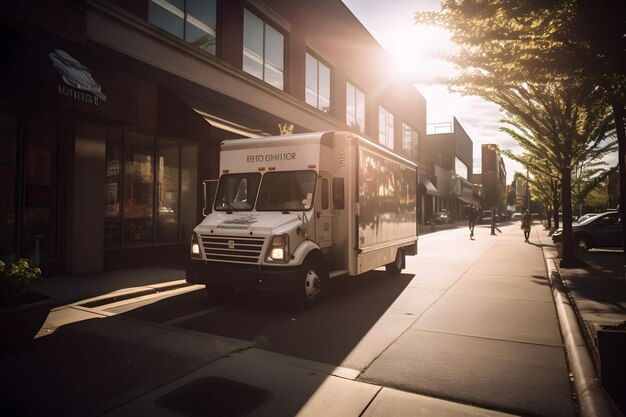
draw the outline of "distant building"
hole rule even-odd
[[[497,146],[492,144],[482,144],[481,149],[481,166],[482,170],[480,178],[480,182],[482,185],[482,194],[483,210],[494,208],[501,213],[506,213],[507,209],[506,192],[507,188],[506,179],[506,170],[504,161]]]
[[[444,209],[448,210],[452,214],[453,218],[460,219],[464,218],[465,204],[478,204],[473,195],[472,173],[473,169],[473,142],[456,118],[454,118],[452,123],[438,123],[427,127],[428,134],[424,140],[420,141],[419,156],[419,162],[426,166],[429,184],[422,183],[423,188],[421,204],[426,215],[426,220],[433,214]]]

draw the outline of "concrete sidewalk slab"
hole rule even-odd
[[[512,414],[560,417],[571,417],[575,416],[564,356],[562,348],[416,330],[409,330],[362,374],[359,380],[452,401],[464,403]]]
[[[430,417],[434,416],[441,417],[504,417],[513,415],[490,410],[419,395],[412,394],[394,389],[387,388],[383,388],[366,410],[361,417]]]
[[[495,299],[485,295],[481,297],[471,297],[446,295],[413,325],[411,329],[510,341],[562,347],[562,343],[553,304],[546,302]],[[545,320],[551,316],[554,320]]]
[[[256,387],[261,387],[271,393],[269,399],[250,412],[248,416],[270,416],[283,417],[292,416],[313,417],[324,416],[335,417],[358,416],[363,412],[382,387],[359,382],[310,369],[312,362],[307,360],[300,363],[296,360],[286,361],[284,355],[277,355],[252,349],[242,352],[236,353],[203,367],[179,380],[130,403],[106,415],[108,417],[118,417],[148,415],[152,417],[177,416],[168,410],[156,405],[157,400],[167,393],[182,387],[195,380],[208,377],[218,377]]]
[[[509,300],[542,301],[552,303],[553,301],[549,291],[547,291],[549,284],[545,277],[532,277],[528,279],[515,276],[489,275],[469,273],[446,293],[451,295],[475,297],[488,296],[494,298]]]

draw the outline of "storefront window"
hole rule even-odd
[[[121,208],[122,204],[121,199],[122,179],[122,150],[121,131],[111,130],[107,132],[106,149],[105,188],[104,192],[105,200],[104,239],[104,247],[120,246],[122,239]]]
[[[124,147],[124,243],[152,243],[154,229],[153,218],[154,196],[154,174],[153,169],[154,141],[152,137],[134,133],[126,133]]]
[[[163,139],[158,139],[158,168],[157,173],[158,177],[157,188],[157,227],[156,242],[178,242],[178,236],[179,191],[179,168],[180,158],[179,143],[175,141]]]
[[[16,226],[15,222],[16,216],[15,209],[16,157],[16,144],[17,122],[16,118],[8,115],[0,115],[0,259],[5,259],[15,257],[15,240]]]
[[[135,133],[112,130],[107,133],[104,200],[105,208],[105,222],[104,245],[109,248],[129,245],[186,242],[198,221],[197,146],[172,139],[159,138],[155,141],[154,137]]]
[[[181,170],[180,217],[180,224],[181,232],[180,237],[181,241],[187,241],[198,222],[197,214],[198,206],[198,195],[197,168],[197,145],[182,144],[181,152],[182,156],[181,160],[182,164]]]
[[[24,202],[21,243],[22,245],[21,256],[27,256],[39,260],[51,259],[57,257],[56,186],[56,126],[52,124],[38,121],[30,121],[27,125],[25,138],[24,181]]]

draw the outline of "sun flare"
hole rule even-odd
[[[394,66],[397,73],[407,76],[416,77],[422,79],[439,76],[446,65],[441,59],[440,54],[450,51],[453,47],[449,33],[440,28],[429,26],[414,26],[403,30],[398,30],[393,35],[393,39],[389,44],[388,51],[393,61]]]

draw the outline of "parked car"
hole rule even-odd
[[[572,235],[576,250],[584,252],[592,248],[603,247],[619,247],[623,246],[622,237],[622,231],[620,215],[616,210],[599,214],[581,223],[572,224]],[[551,236],[554,243],[562,243],[563,239],[563,232],[561,227]]]
[[[599,215],[599,213],[588,213],[579,217],[576,221],[578,224],[584,223],[588,220],[593,218]]]
[[[516,213],[518,212],[511,214],[511,220],[514,221],[520,221],[523,216],[523,214],[521,213]]]
[[[444,212],[438,212],[433,215],[433,219],[435,224],[446,224],[450,222],[450,219],[448,213]]]
[[[491,224],[492,220],[491,214],[491,210],[483,210],[481,213],[481,215],[479,221],[480,224]]]

